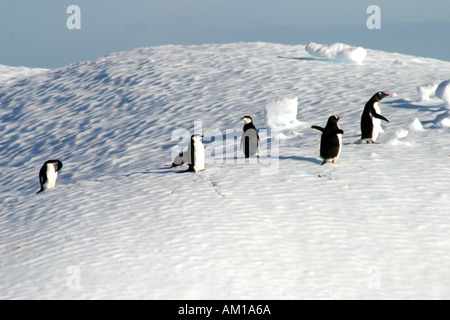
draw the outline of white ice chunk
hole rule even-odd
[[[317,57],[333,60],[345,61],[349,62],[362,63],[366,57],[367,52],[364,48],[360,47],[355,47],[341,43],[336,43],[328,45],[324,45],[311,42],[304,49],[310,54]]]
[[[420,122],[418,118],[416,118],[409,124],[408,129],[411,131],[422,131],[424,130],[421,122]]]
[[[271,128],[286,129],[291,128],[298,125],[299,121],[297,120],[297,116],[298,98],[297,97],[293,98],[284,98],[275,100],[270,102],[266,104],[265,109],[265,121],[267,126]]]
[[[435,93],[437,97],[443,100],[447,103],[448,106],[450,106],[450,79],[440,83],[436,89]]]

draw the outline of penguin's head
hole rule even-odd
[[[59,171],[63,166],[62,162],[60,160],[54,159],[56,160],[48,160],[44,163],[46,164],[50,164],[54,166],[55,172]]]
[[[328,119],[327,126],[330,125],[337,125],[338,120],[342,119],[343,118],[335,115],[331,115]]]
[[[385,97],[390,95],[382,91],[380,91],[376,93],[373,97],[377,102],[383,99]]]
[[[241,117],[241,118],[246,124],[251,123],[253,122],[252,118],[249,116],[245,116]]]
[[[335,115],[333,115],[329,117],[330,118],[328,119],[336,122],[341,119],[342,119],[342,117]]]
[[[204,135],[199,134],[195,134],[191,136],[191,139],[194,141],[200,141],[201,143],[203,136]]]

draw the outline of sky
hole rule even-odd
[[[190,45],[219,43],[260,41],[295,45],[313,42],[325,44],[339,42],[371,49],[402,53],[450,61],[450,0],[430,0],[426,1],[410,0],[349,0],[333,1],[316,0],[312,1],[296,0],[105,0],[0,0],[0,65],[55,68],[82,61],[94,59],[114,52],[143,47],[170,44]],[[68,29],[67,20],[73,19],[72,12],[66,13],[70,5],[79,6],[80,29]],[[374,14],[366,9],[372,5],[378,5],[380,29],[369,29],[366,22]]]

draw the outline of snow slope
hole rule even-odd
[[[416,88],[448,80],[449,62],[370,50],[362,65],[311,58],[304,47],[265,43],[236,43],[232,44],[141,48],[29,76],[0,87],[0,299],[387,299],[450,299],[450,172],[449,127],[444,125],[450,116],[446,103],[432,95],[424,102]],[[181,137],[198,131],[206,132],[205,147],[212,156],[202,173],[179,173],[182,169],[169,169],[173,148],[184,144]],[[379,89],[392,95],[381,102],[381,113],[389,119],[376,144],[352,144],[359,139],[359,121],[365,102]],[[344,144],[339,164],[320,165],[319,152],[320,133],[310,125],[324,126],[330,114],[339,114]],[[260,163],[244,163],[242,153],[233,151],[243,126],[242,115],[252,116],[270,157],[262,149]],[[37,195],[39,166],[52,157],[64,162],[55,188]],[[277,101],[283,106],[298,98],[297,121],[293,121],[292,107],[276,112]],[[287,125],[271,131],[266,121],[285,119]]]
[[[38,68],[16,67],[12,67],[1,65],[0,66],[0,86],[4,86],[5,84],[9,84],[14,82],[23,78],[29,77],[36,74],[47,71],[49,69]]]

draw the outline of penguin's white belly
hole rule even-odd
[[[372,139],[374,142],[377,138],[382,129],[381,128],[381,123],[380,119],[374,118],[372,118],[373,127],[372,134]]]
[[[46,173],[47,177],[47,181],[44,183],[43,188],[46,189],[51,189],[55,187],[56,182],[58,174],[55,170],[54,165],[52,164],[47,164],[47,169]]]
[[[381,119],[376,118],[372,116],[372,122],[373,126],[372,133],[372,139],[374,142],[377,138],[380,132],[382,132],[381,123]],[[377,102],[374,103],[374,108],[376,112],[376,113],[380,114],[380,110],[379,106]]]
[[[196,141],[195,143],[194,141],[194,171],[197,172],[205,169],[205,154],[204,145],[200,142]]]
[[[339,142],[339,150],[337,156],[336,155],[335,159],[339,158],[339,157],[341,153],[342,147],[342,134],[337,134],[337,135]]]

